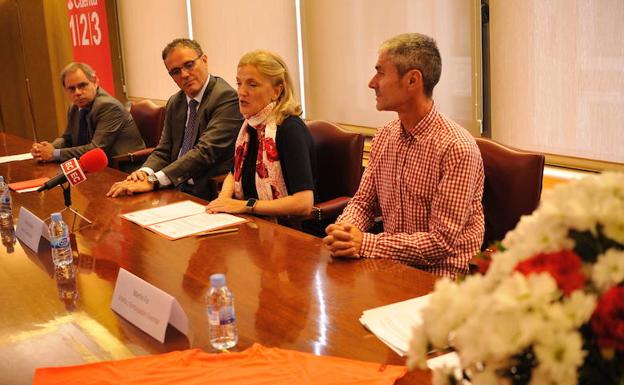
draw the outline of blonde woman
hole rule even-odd
[[[305,124],[300,117],[301,107],[295,99],[288,69],[283,60],[276,54],[261,50],[246,53],[239,61],[237,75],[238,94],[240,111],[245,119],[236,141],[233,171],[228,174],[218,198],[208,204],[207,212],[245,213],[272,216],[308,215],[314,203],[314,175],[316,159],[314,155],[312,138]]]

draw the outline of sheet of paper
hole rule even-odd
[[[25,153],[21,154],[7,156],[4,156],[0,157],[0,163],[5,163],[15,161],[28,160],[33,158],[32,154],[28,153]]]
[[[429,304],[430,295],[424,296],[364,311],[359,321],[365,326],[383,342],[400,355],[404,357],[408,349],[413,327],[417,326],[422,323],[421,311]]]
[[[165,222],[158,223],[147,227],[147,228],[168,238],[174,240],[204,231],[214,230],[246,222],[248,220],[232,215],[223,213],[213,214],[209,214],[204,212],[202,213]]]
[[[20,193],[34,192],[38,190],[40,186],[36,187],[35,187],[23,189],[18,190],[15,192],[22,194]]]
[[[164,206],[127,213],[122,215],[122,217],[143,226],[147,226],[162,222],[168,221],[205,212],[205,206],[188,200]]]

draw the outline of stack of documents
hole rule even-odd
[[[205,212],[205,206],[188,200],[160,207],[132,212],[122,215],[122,217],[159,234],[171,240],[177,239],[211,230],[214,230],[243,223],[249,220],[225,213],[213,214],[209,214]]]
[[[430,294],[420,297],[384,306],[364,311],[360,318],[360,322],[377,337],[389,347],[401,356],[405,356],[408,350],[412,334],[412,329],[422,323],[421,311],[429,304]]]
[[[412,329],[422,323],[422,311],[429,303],[430,295],[425,295],[420,297],[364,311],[360,318],[360,322],[391,349],[401,356],[405,356],[409,348],[409,344],[412,337]],[[459,357],[456,352],[450,352],[427,360],[427,365],[431,370],[443,367],[455,369],[455,376],[457,380],[462,380]],[[463,381],[462,384],[468,384],[468,381]]]

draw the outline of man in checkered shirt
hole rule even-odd
[[[484,219],[481,201],[483,192],[484,174],[480,152],[473,137],[463,128],[440,113],[432,97],[434,86],[439,82],[441,71],[441,56],[433,38],[419,34],[411,33],[396,36],[383,43],[380,49],[375,74],[368,84],[375,91],[377,110],[398,112],[398,119],[391,121],[378,131],[373,140],[369,163],[363,175],[358,191],[335,223],[327,227],[324,242],[334,257],[385,258],[396,260],[435,274],[454,278],[468,272],[468,260],[480,250],[484,232]],[[378,234],[368,233],[378,215],[383,219],[384,231]]]

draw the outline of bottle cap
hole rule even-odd
[[[225,276],[224,274],[214,274],[210,276],[211,287],[218,288],[225,286],[226,281]]]
[[[58,221],[62,220],[62,216],[61,216],[60,212],[56,212],[51,214],[51,220],[54,221]]]

